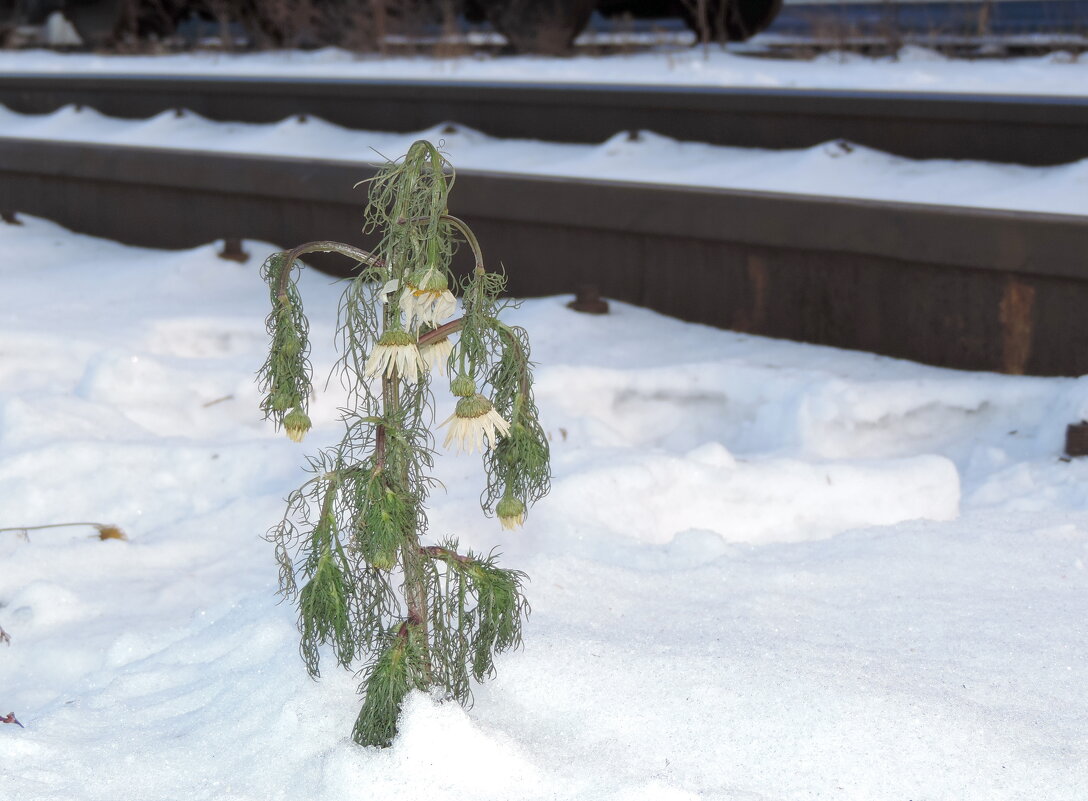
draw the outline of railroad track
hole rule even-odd
[[[869,351],[951,367],[1047,375],[1088,374],[1088,217],[1030,214],[765,193],[460,172],[450,210],[470,221],[491,264],[517,265],[509,291],[518,296],[563,294],[590,283],[604,294],[685,319],[758,334]],[[172,248],[191,247],[217,239],[257,238],[288,246],[321,238],[360,242],[362,196],[352,186],[372,170],[358,163],[0,138],[0,211],[41,215],[78,231],[139,245]],[[341,270],[344,264],[325,262],[317,265]]]
[[[686,319],[743,331],[882,353],[950,367],[1048,375],[1088,374],[1088,218],[735,191],[460,172],[452,211],[468,219],[486,244],[491,263],[518,264],[510,291],[521,296],[560,294],[591,283],[604,294]],[[305,112],[350,127],[410,132],[450,119],[498,136],[597,142],[623,129],[650,129],[678,138],[736,145],[800,147],[839,137],[907,156],[986,158],[1032,164],[1066,162],[1088,156],[1088,100],[734,89],[527,86],[487,84],[309,80],[0,75],[0,102],[19,112],[46,112],[74,102],[109,115],[140,118],[180,106],[219,120],[270,121]],[[214,239],[259,238],[287,246],[314,239],[359,239],[361,196],[350,188],[370,170],[356,163],[0,138],[0,211],[41,215],[79,231],[153,247],[191,247]]]
[[[424,129],[444,120],[455,121],[495,136],[598,143],[622,130],[646,129],[678,139],[746,147],[801,148],[840,138],[905,157],[973,159],[1033,165],[1063,164],[1088,157],[1088,98],[736,88],[607,86],[275,78],[0,74],[0,103],[23,113],[44,113],[68,104],[83,104],[115,117],[144,118],[171,108],[186,108],[211,119],[268,122],[304,112],[350,128],[404,132]]]

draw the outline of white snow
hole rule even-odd
[[[1038,57],[974,60],[951,59],[912,44],[893,57],[870,58],[848,53],[827,53],[809,61],[755,57],[717,48],[672,48],[632,54],[551,59],[529,56],[491,56],[475,53],[455,58],[366,56],[332,48],[308,52],[290,51],[238,54],[206,52],[173,55],[131,56],[88,54],[60,54],[47,51],[0,51],[0,73],[128,74],[311,77],[346,79],[395,79],[503,82],[662,85],[777,88],[799,88],[1085,96],[1088,92],[1088,59],[1061,51]]]
[[[291,117],[274,124],[213,122],[191,112],[168,111],[142,121],[107,117],[92,109],[68,106],[46,115],[21,115],[0,105],[0,136],[339,160],[370,163],[405,152],[412,141],[425,137],[440,145],[460,169],[510,173],[806,194],[1088,216],[1088,159],[1050,168],[971,161],[906,159],[840,140],[797,150],[748,149],[679,141],[644,130],[633,140],[624,131],[597,145],[494,138],[465,126],[441,122],[423,131],[403,133],[352,130],[312,117]]]
[[[336,385],[318,394],[308,441],[296,446],[259,419],[253,375],[263,359],[266,291],[256,271],[270,247],[249,241],[247,265],[218,260],[214,244],[181,253],[143,250],[72,234],[42,220],[23,217],[24,226],[0,226],[0,527],[83,519],[118,524],[130,541],[99,541],[88,528],[0,535],[0,622],[13,640],[0,648],[0,716],[12,710],[27,728],[0,724],[2,797],[40,801],[352,799],[565,799],[767,801],[922,799],[1083,801],[1088,795],[1088,461],[1059,461],[1065,424],[1088,415],[1088,381],[968,373],[686,324],[617,302],[603,318],[571,313],[562,297],[529,300],[513,315],[533,336],[542,418],[552,440],[556,487],[514,534],[479,515],[479,458],[441,454],[434,471],[448,489],[431,500],[432,531],[459,535],[466,547],[503,550],[502,565],[527,571],[532,609],[523,650],[505,655],[469,711],[417,694],[405,704],[399,740],[386,752],[355,747],[347,737],[359,704],[352,676],[329,665],[319,683],[309,681],[298,655],[293,610],[275,599],[276,565],[262,534],[282,513],[282,499],[303,477],[303,455],[338,438]],[[319,274],[306,274],[301,286],[314,331],[316,376],[332,364],[332,319],[340,287]],[[452,407],[439,391],[439,415]]]

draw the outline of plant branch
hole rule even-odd
[[[281,301],[285,299],[287,282],[292,268],[296,260],[303,254],[314,252],[335,252],[371,266],[377,266],[383,263],[381,259],[368,251],[343,243],[332,241],[322,240],[302,244],[284,253],[285,262],[278,277],[277,288],[277,296]]]
[[[465,318],[458,318],[458,319],[448,322],[420,336],[417,342],[417,346],[421,347],[442,339],[460,330]]]
[[[470,564],[477,561],[469,557],[459,554],[450,549],[439,546],[422,546],[420,549],[421,554],[432,558],[436,558],[448,561],[454,561],[463,564]]]
[[[522,368],[520,382],[520,389],[523,394],[527,394],[529,382],[528,367],[528,361],[520,342],[512,329],[497,320],[492,320],[492,326],[495,331],[505,338],[515,350]],[[419,347],[433,343],[459,331],[465,321],[463,317],[446,323],[420,336],[417,342]]]

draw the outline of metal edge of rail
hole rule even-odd
[[[474,225],[491,263],[517,264],[509,290],[520,297],[562,294],[591,283],[605,295],[684,319],[757,334],[870,351],[950,367],[1046,375],[1088,374],[1088,218],[766,193],[563,179],[460,171],[450,209]],[[0,138],[0,209],[46,217],[77,231],[150,247],[187,248],[221,238],[263,239],[285,247],[315,238],[360,242],[362,191],[351,187],[373,171],[360,163]],[[341,272],[349,266],[324,261],[317,266]]]
[[[1088,157],[1088,97],[1004,95],[737,87],[572,85],[485,82],[201,76],[24,74],[0,74],[0,103],[22,113],[46,113],[68,104],[83,104],[109,115],[133,119],[182,107],[214,120],[269,122],[304,113],[350,128],[404,132],[424,129],[446,119],[495,136],[598,143],[622,131],[647,130],[678,139],[741,147],[804,148],[839,138],[904,157],[974,159],[1033,165],[1064,164]]]

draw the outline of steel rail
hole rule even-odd
[[[563,294],[590,283],[606,295],[688,320],[759,334],[869,351],[950,367],[1048,375],[1088,374],[1088,218],[753,192],[558,179],[461,171],[451,201],[451,212],[469,221],[484,244],[488,263],[513,265],[509,292],[520,297]],[[137,245],[171,248],[191,247],[221,238],[263,239],[285,247],[316,239],[334,239],[366,245],[359,232],[364,189],[351,189],[373,169],[359,163],[0,138],[0,211],[42,215],[74,230]],[[315,261],[320,266],[342,270],[346,265]]]
[[[273,122],[295,114],[310,114],[350,128],[402,132],[419,130],[451,120],[495,136],[598,143],[620,131],[645,129],[678,139],[744,147],[801,148],[840,138],[909,158],[973,159],[1033,165],[1063,164],[1088,157],[1088,97],[973,95],[947,93],[887,92],[663,86],[570,85],[486,82],[135,75],[0,74],[0,104],[23,113],[46,113],[67,104],[82,104],[112,116],[141,119],[172,108],[186,108],[213,120]]]

